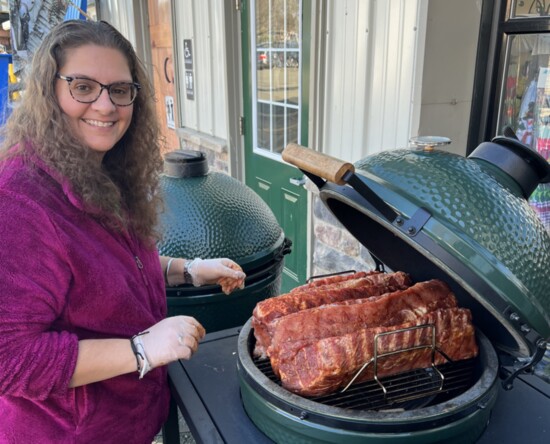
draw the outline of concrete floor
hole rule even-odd
[[[178,408],[179,427],[180,437],[180,444],[197,444],[193,437]],[[162,432],[159,432],[152,443],[153,444],[163,444]]]

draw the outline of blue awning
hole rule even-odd
[[[70,20],[79,19],[84,20],[87,18],[79,11],[87,12],[87,0],[71,0],[64,19],[65,21]]]

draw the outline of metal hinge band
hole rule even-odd
[[[242,136],[246,135],[245,134],[245,119],[242,115],[239,119],[239,134]]]

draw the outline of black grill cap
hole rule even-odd
[[[207,174],[208,170],[208,163],[205,153],[200,151],[186,150],[176,150],[166,154],[164,157],[164,173],[166,176],[178,178],[203,176]]]
[[[489,142],[482,142],[467,158],[484,160],[502,170],[518,183],[522,190],[525,198],[528,198],[540,183],[546,183],[550,182],[550,165],[547,160],[534,150],[519,141],[509,137],[497,136]]]

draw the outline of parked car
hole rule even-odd
[[[258,52],[257,67],[258,70],[267,69],[265,68],[269,69],[270,67],[268,55],[266,52]]]

